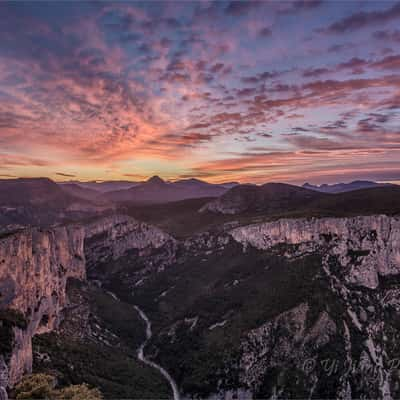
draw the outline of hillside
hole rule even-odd
[[[320,213],[325,216],[331,215],[336,216],[363,215],[378,214],[383,214],[392,215],[400,213],[400,186],[388,186],[357,190],[349,192],[328,195],[314,200],[305,211],[316,212]]]
[[[14,179],[0,180],[0,232],[4,232],[16,230],[25,226],[38,225],[45,226],[69,220],[74,220],[94,215],[112,209],[112,204],[96,200],[85,198],[80,188],[64,188],[47,178],[20,178]]]
[[[291,185],[280,183],[268,183],[261,186],[251,185],[240,185],[231,189],[219,198],[209,203],[201,209],[204,211],[209,211],[224,214],[236,214],[248,211],[255,212],[264,212],[269,214],[280,212],[287,212],[309,203],[314,200],[324,197],[325,195],[317,192]]]
[[[381,214],[396,214],[400,212],[400,187],[394,185],[357,190],[334,194],[322,193],[290,185],[270,183],[262,186],[240,185],[230,190],[221,197],[206,204],[201,208],[200,212],[211,212],[217,214],[231,214],[235,215],[254,214],[274,217],[297,216],[336,216]]]
[[[100,192],[94,189],[83,187],[81,185],[72,183],[62,184],[61,187],[64,192],[70,195],[83,200],[87,200],[96,204],[103,205],[107,204],[111,206],[111,202],[104,198],[103,193]]]
[[[15,206],[38,205],[45,205],[50,208],[57,207],[65,207],[78,199],[65,192],[53,181],[47,178],[20,178],[16,179],[12,179],[0,180],[0,206]]]
[[[335,216],[339,217],[378,214],[394,215],[400,213],[400,189],[396,187],[381,187],[337,194],[323,194],[313,199],[304,201],[297,198],[294,204],[281,202],[277,204],[273,208],[251,207],[251,202],[246,210],[233,214],[225,214],[209,209],[209,204],[215,204],[227,195],[223,195],[219,198],[206,198],[190,199],[162,204],[137,205],[133,204],[120,207],[120,212],[132,216],[137,219],[153,224],[165,230],[175,237],[181,238],[209,230],[220,231],[232,226],[254,223],[288,217],[320,217]],[[234,191],[243,191],[243,186],[250,187],[249,185],[242,185],[241,190],[238,186]],[[250,186],[252,192],[255,186]]]
[[[105,197],[109,200],[120,203],[149,204],[165,203],[175,201],[193,198],[210,197],[216,197],[221,195],[226,192],[227,188],[222,185],[215,185],[195,179],[191,179],[174,182],[167,182],[156,176],[145,182],[129,189],[123,190],[113,191],[105,194]]]
[[[114,181],[94,181],[84,182],[78,181],[60,182],[60,186],[73,184],[79,186],[82,188],[87,189],[94,190],[98,192],[103,193],[120,190],[128,189],[144,182],[127,181],[121,180],[116,180]]]

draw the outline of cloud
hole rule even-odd
[[[338,64],[337,67],[339,69],[345,68],[349,68],[353,69],[354,68],[358,68],[366,66],[367,62],[363,59],[356,57],[354,57],[349,60],[345,62]]]
[[[259,7],[262,6],[262,2],[258,1],[246,0],[247,1],[242,0],[239,0],[235,1],[231,1],[228,5],[225,10],[226,14],[234,16],[242,16]]]
[[[295,0],[297,1],[288,2],[286,3],[290,6],[279,11],[279,13],[284,15],[287,14],[295,14],[304,10],[311,10],[321,6],[324,2],[321,0]]]
[[[18,154],[4,153],[0,155],[0,165],[2,169],[7,169],[17,167],[48,167],[52,165],[52,163],[46,160],[31,157]]]
[[[370,65],[375,68],[382,69],[395,70],[399,70],[400,66],[400,55],[394,55],[392,56],[388,56],[378,61],[371,63]]]
[[[394,159],[398,144],[395,115],[400,104],[399,56],[380,45],[385,41],[395,50],[398,29],[384,25],[391,20],[388,10],[396,15],[396,6],[374,5],[375,12],[363,11],[361,19],[349,14],[350,7],[340,6],[339,12],[352,26],[340,36],[319,35],[312,41],[314,27],[331,20],[328,3],[317,1],[300,1],[281,3],[243,2],[162,3],[157,11],[147,3],[99,3],[78,7],[74,4],[48,8],[42,11],[40,5],[29,5],[24,9],[18,3],[0,6],[5,16],[0,28],[2,38],[0,60],[0,172],[17,175],[29,169],[43,176],[50,165],[53,171],[76,171],[77,178],[84,174],[96,179],[110,169],[115,176],[127,172],[126,165],[133,166],[135,175],[145,176],[147,165],[162,165],[165,160],[178,175],[193,168],[193,173],[220,178],[260,179],[266,171],[273,179],[286,179],[297,172],[310,173],[323,167],[327,159],[342,166],[342,156],[350,165],[356,156],[372,160],[372,154]],[[362,40],[352,33],[356,25],[366,30]],[[377,18],[383,21],[379,29],[374,25]],[[346,110],[353,111],[355,115],[344,117]],[[230,154],[238,147],[242,153]],[[15,30],[15,26],[25,26],[23,30]],[[216,169],[203,171],[199,167]]]
[[[374,39],[385,41],[389,41],[400,42],[400,30],[395,29],[397,30],[381,30],[375,31],[372,35]]]
[[[355,31],[359,29],[364,28],[368,26],[385,23],[391,20],[396,19],[400,17],[400,3],[396,3],[391,7],[384,10],[368,11],[361,11],[353,14],[329,25],[326,29],[321,29],[321,31],[329,33],[342,34],[349,32]]]
[[[259,36],[263,38],[270,37],[272,35],[272,31],[269,27],[265,27],[261,29],[260,29],[258,33]]]
[[[348,144],[327,138],[323,138],[306,135],[296,135],[294,136],[288,136],[287,138],[288,142],[300,148],[304,148],[314,150],[350,150],[359,149],[353,145]]]
[[[328,68],[312,68],[305,70],[302,75],[307,78],[313,77],[318,77],[327,73],[331,72],[332,71]]]
[[[262,82],[266,81],[265,80],[274,78],[280,75],[281,73],[282,72],[270,71],[264,71],[266,72],[259,73],[253,76],[248,76],[240,78],[242,82],[248,84],[256,84]]]
[[[70,174],[58,172],[54,173],[59,176],[65,177],[69,177],[74,178],[77,176],[73,174]]]
[[[349,50],[355,47],[354,46],[354,45],[350,43],[347,43],[343,44],[334,44],[328,47],[327,51],[330,53],[338,53],[344,50]]]

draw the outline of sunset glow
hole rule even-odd
[[[194,176],[212,182],[235,181],[260,183],[270,181],[319,183],[367,179],[382,181],[400,181],[400,3],[355,1],[347,2],[301,0],[293,2],[209,2],[68,2],[36,3],[12,2],[0,4],[0,174],[2,178],[21,176],[46,176],[56,180],[110,180],[114,179],[141,180],[155,174],[171,180]]]

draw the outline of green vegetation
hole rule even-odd
[[[45,374],[33,374],[24,377],[20,383],[15,387],[15,399],[20,400],[36,399],[53,400],[101,400],[102,396],[99,390],[95,388],[90,388],[87,384],[73,385],[59,389],[56,388],[56,379],[54,376]]]
[[[201,198],[199,199],[192,199],[169,203],[143,206],[131,206],[127,205],[121,209],[122,212],[137,219],[157,226],[166,231],[176,238],[185,238],[201,231],[204,231],[224,222],[232,220],[232,216],[217,215],[210,213],[199,213],[198,211],[203,205],[212,200],[212,198]]]
[[[259,251],[250,247],[245,253],[239,244],[232,242],[223,249],[197,255],[185,255],[184,261],[169,267],[165,271],[149,276],[142,285],[134,288],[133,297],[124,278],[129,273],[129,269],[120,270],[119,278],[112,281],[113,289],[122,293],[130,302],[138,304],[146,311],[153,323],[154,336],[147,353],[152,353],[158,350],[157,361],[168,369],[185,393],[205,397],[214,392],[219,385],[227,389],[237,387],[239,374],[240,342],[243,334],[303,302],[312,300],[312,294],[320,283],[319,278],[321,259],[318,254],[290,260],[282,256],[280,251]],[[190,322],[183,322],[188,318],[197,318],[198,323],[190,330]],[[174,340],[167,334],[172,326],[175,331]],[[225,325],[210,329],[211,325],[225,321]],[[316,319],[320,312],[316,310],[316,316],[310,318]]]
[[[68,314],[59,333],[49,333],[33,337],[34,363],[33,368],[35,372],[39,372],[55,375],[62,386],[86,383],[92,387],[98,387],[106,398],[167,398],[170,394],[170,389],[167,382],[158,372],[138,361],[136,357],[136,352],[139,345],[145,339],[144,325],[137,313],[130,304],[119,302],[96,286],[87,287],[85,283],[77,281],[70,281],[68,287],[69,297],[76,303],[86,303],[90,309],[89,317],[93,324],[100,325],[102,331],[108,331],[117,336],[111,343],[104,343],[99,339],[77,335],[69,334],[69,329],[75,329],[75,325],[69,326],[70,322]],[[72,311],[71,316],[76,324],[76,316]],[[83,335],[88,334],[84,326]],[[46,355],[40,358],[40,354]]]
[[[16,310],[12,309],[0,309],[0,354],[4,354],[7,359],[9,357],[12,351],[14,338],[13,329],[15,326],[21,329],[25,329],[27,325],[25,318],[22,313]]]
[[[143,365],[136,360],[134,352],[129,356],[127,349],[100,345],[95,343],[83,342],[69,339],[64,336],[60,336],[54,333],[34,337],[34,350],[50,355],[50,361],[35,360],[34,371],[56,374],[61,385],[79,384],[83,382],[100,389],[106,398],[167,398],[170,390],[163,378],[152,369]]]
[[[132,305],[124,302],[120,302],[116,300],[111,296],[102,290],[93,287],[88,298],[91,307],[101,319],[105,328],[111,331],[124,341],[129,348],[136,350],[141,343],[145,340],[145,324],[134,309]]]
[[[240,318],[240,325],[252,328],[298,304],[314,285],[314,280],[320,269],[320,256],[316,255],[290,260],[272,251],[260,251],[250,247],[244,254],[241,245],[232,242],[221,251],[215,251],[207,255],[202,254],[187,258],[185,262],[173,266],[148,278],[143,284],[135,289],[132,300],[144,307],[149,314],[156,330],[177,319],[199,316],[203,324],[214,324],[225,313],[234,312],[236,318]],[[163,297],[159,297],[164,291],[168,291]]]
[[[17,400],[28,399],[51,399],[53,395],[54,389],[56,384],[56,380],[53,376],[45,374],[32,374],[24,377],[20,383],[16,386],[15,391],[15,396]]]
[[[309,385],[305,373],[301,370],[294,368],[279,368],[275,367],[267,370],[263,378],[262,383],[255,396],[258,399],[269,398],[273,395],[275,389],[278,393],[280,389],[284,389],[284,397],[290,399],[304,399],[309,397],[310,386]]]
[[[10,325],[15,326],[21,329],[26,329],[27,325],[27,322],[24,316],[20,311],[13,309],[0,309],[0,321],[4,322],[8,322]]]
[[[84,384],[78,385],[72,385],[64,388],[56,392],[54,398],[56,400],[98,400],[102,399],[101,392],[97,389],[91,389],[88,385]]]

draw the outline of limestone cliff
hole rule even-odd
[[[123,256],[129,251],[134,249],[145,253],[147,249],[157,249],[167,244],[174,245],[175,241],[171,236],[156,227],[136,220],[130,217],[122,215],[117,215],[106,217],[85,225],[85,251],[87,263],[89,268],[95,264],[107,261],[111,259],[115,260]]]
[[[60,311],[66,304],[65,288],[67,279],[71,277],[81,279],[85,278],[85,265],[83,248],[84,230],[79,227],[59,227],[46,230],[36,229],[31,229],[3,238],[0,242],[0,307],[19,311],[25,318],[27,322],[26,329],[21,329],[16,326],[13,330],[13,345],[12,352],[8,355],[9,377],[9,385],[14,384],[24,372],[30,372],[32,362],[31,339],[33,335],[51,330],[57,327],[60,317]]]
[[[296,245],[299,253],[310,253],[321,247],[329,247],[329,253],[337,257],[341,265],[346,272],[346,277],[349,282],[371,288],[376,288],[379,283],[379,276],[387,276],[400,274],[400,218],[381,215],[349,218],[340,218],[282,219],[275,221],[241,227],[231,231],[232,238],[246,246],[251,245],[259,249],[267,249],[279,244]]]
[[[400,253],[400,221],[398,217],[370,216],[357,218],[288,219],[237,228],[231,232],[232,237],[243,245],[243,252],[249,246],[264,250],[274,249],[290,259],[297,259],[316,252],[321,255],[321,267],[315,292],[310,294],[310,300],[266,322],[260,327],[249,332],[242,342],[242,384],[248,386],[259,396],[289,397],[294,393],[305,398],[317,397],[356,398],[363,397],[389,399],[399,397],[399,370],[397,362],[400,349],[398,345],[399,331],[398,321],[400,308],[399,293]]]

